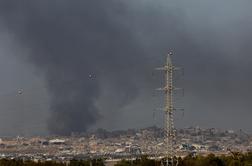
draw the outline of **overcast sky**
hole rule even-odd
[[[77,1],[73,2],[68,0],[18,2],[9,0],[0,0],[0,117],[0,135],[67,134],[71,132],[82,132],[99,127],[110,129],[121,129],[146,127],[156,124],[162,127],[162,112],[155,112],[155,119],[152,112],[162,104],[162,96],[153,90],[162,85],[162,74],[156,73],[152,74],[154,68],[162,65],[166,54],[171,48],[174,53],[173,59],[175,64],[185,68],[185,76],[177,82],[178,86],[186,88],[184,98],[176,100],[179,107],[185,108],[184,116],[178,111],[175,121],[176,127],[182,128],[188,126],[213,127],[228,129],[242,129],[252,133],[251,121],[252,113],[251,75],[252,67],[252,1],[246,0],[201,1],[197,0],[139,0]]]

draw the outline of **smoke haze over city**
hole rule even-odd
[[[248,0],[241,1],[229,0],[218,1],[154,0],[114,0],[98,1],[90,0],[80,1],[58,0],[28,1],[0,0],[0,73],[1,77],[0,98],[0,135],[37,134],[54,134],[67,135],[73,132],[84,132],[93,128],[119,129],[144,127],[154,125],[153,110],[161,105],[162,97],[153,89],[162,86],[162,76],[159,72],[153,74],[154,68],[162,65],[166,54],[172,49],[174,53],[173,59],[175,64],[185,69],[185,75],[183,79],[178,81],[178,86],[185,87],[185,96],[179,106],[186,108],[184,118],[178,114],[175,120],[177,127],[194,126],[242,129],[252,132],[250,121],[252,115],[251,92],[252,34],[252,2]],[[162,125],[161,113],[157,113],[157,120],[157,125]]]

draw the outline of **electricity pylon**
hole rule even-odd
[[[175,138],[175,134],[176,132],[174,126],[174,110],[176,110],[174,106],[173,97],[174,91],[182,89],[180,88],[176,88],[172,85],[174,84],[173,75],[175,70],[181,69],[174,66],[173,66],[171,57],[172,53],[170,52],[167,56],[165,65],[163,67],[157,68],[155,69],[164,71],[165,75],[165,86],[162,88],[156,89],[162,91],[163,91],[165,95],[164,112],[164,119],[165,123],[164,124],[165,138],[164,140],[166,148],[166,159],[165,164],[166,166],[170,166],[177,165],[179,161],[174,161],[174,158],[176,154],[176,151],[174,146]]]

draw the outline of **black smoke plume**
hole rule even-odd
[[[26,57],[28,61],[37,66],[40,70],[44,72],[47,82],[47,86],[51,97],[51,116],[49,120],[48,125],[50,132],[56,134],[69,134],[72,132],[84,132],[89,127],[96,122],[99,117],[99,112],[95,104],[100,92],[103,82],[109,82],[113,90],[118,93],[116,101],[120,106],[131,101],[138,93],[138,85],[137,81],[143,79],[139,74],[142,67],[147,66],[143,62],[141,57],[144,53],[139,47],[134,37],[120,19],[122,18],[126,9],[124,5],[120,2],[114,1],[48,1],[28,1],[24,2],[18,1],[0,1],[1,14],[8,29],[13,32],[22,45],[30,49],[30,54]],[[119,17],[117,21],[115,17]]]
[[[184,0],[180,1],[166,0],[103,0],[50,0],[30,1],[0,0],[0,18],[6,28],[22,46],[29,50],[29,55],[22,55],[44,73],[51,99],[51,114],[48,124],[49,132],[56,134],[69,134],[73,132],[84,132],[101,117],[96,103],[104,86],[109,90],[107,95],[111,104],[111,108],[115,109],[125,106],[135,99],[141,90],[150,92],[154,88],[161,85],[150,79],[149,74],[154,67],[161,64],[162,56],[171,48],[176,52],[178,62],[187,69],[184,86],[187,90],[187,97],[185,106],[189,115],[187,122],[194,122],[196,116],[205,117],[200,124],[223,124],[222,118],[237,112],[242,106],[246,118],[249,111],[249,92],[252,88],[248,86],[251,81],[250,77],[245,77],[251,69],[250,65],[252,49],[251,44],[251,1],[242,2],[233,0],[201,2],[194,0],[190,1]],[[227,124],[233,124],[232,116],[229,116]],[[212,115],[213,122],[209,122],[208,115]],[[215,123],[217,113],[221,118]],[[147,111],[151,103],[146,103]]]

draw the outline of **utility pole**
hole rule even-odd
[[[177,68],[172,64],[172,60],[171,58],[172,54],[171,52],[167,55],[166,60],[165,66],[158,68],[155,69],[158,70],[164,71],[165,79],[165,86],[162,88],[156,89],[164,92],[164,112],[164,126],[165,136],[164,141],[166,148],[166,159],[165,164],[166,166],[170,166],[177,165],[179,161],[174,161],[174,158],[176,154],[176,151],[174,146],[175,138],[174,118],[174,110],[176,110],[174,106],[173,97],[174,92],[175,90],[179,90],[182,88],[176,88],[172,85],[174,84],[173,75],[175,70],[179,70],[181,68]]]

